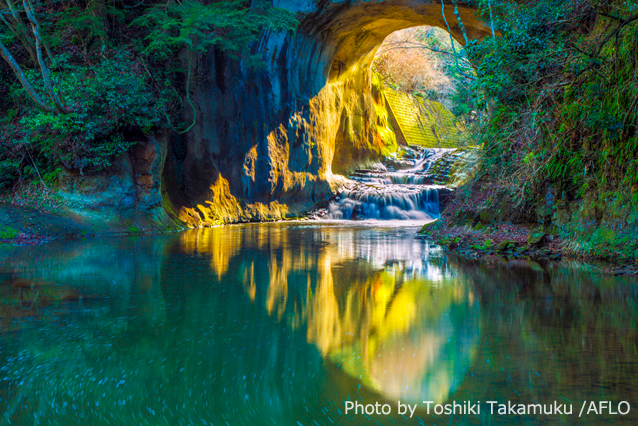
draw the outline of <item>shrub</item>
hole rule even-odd
[[[162,124],[167,110],[168,92],[155,93],[149,85],[141,62],[132,58],[128,52],[117,52],[112,56],[92,66],[69,64],[66,56],[57,57],[57,69],[52,76],[58,88],[61,99],[69,110],[67,114],[43,111],[34,106],[27,107],[17,123],[13,125],[15,143],[38,150],[52,167],[59,163],[68,168],[82,172],[99,170],[109,166],[113,158],[129,149],[136,139],[130,137],[140,130],[145,133]],[[12,94],[18,104],[30,105],[23,87],[14,84]]]

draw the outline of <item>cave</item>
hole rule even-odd
[[[254,53],[262,60],[258,66],[251,66],[244,61],[231,58],[218,51],[210,52],[197,64],[196,75],[203,76],[190,95],[197,106],[196,124],[188,134],[170,138],[163,175],[163,193],[166,202],[181,220],[193,226],[236,221],[253,218],[261,219],[302,212],[315,202],[328,199],[338,186],[340,175],[345,174],[358,164],[379,155],[385,145],[377,128],[370,65],[377,49],[389,34],[405,28],[425,25],[449,29],[457,40],[463,39],[451,2],[416,2],[405,0],[388,0],[376,2],[356,1],[344,3],[327,3],[280,1],[275,5],[298,12],[300,26],[296,34],[264,33]],[[489,27],[479,20],[472,8],[459,4],[459,15],[469,38],[482,38],[490,33]]]

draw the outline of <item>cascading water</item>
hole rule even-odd
[[[396,220],[427,220],[439,218],[439,190],[443,187],[436,185],[431,185],[432,176],[427,173],[432,164],[450,149],[443,149],[405,148],[406,152],[400,161],[395,157],[388,157],[383,164],[375,164],[370,170],[357,170],[350,177],[353,182],[345,186],[328,207],[324,219],[362,220],[367,219]]]

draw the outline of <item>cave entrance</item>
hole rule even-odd
[[[373,61],[387,37],[396,31],[426,25],[447,30],[457,40],[474,40],[489,36],[490,30],[468,2],[395,0],[332,2],[302,2],[285,0],[277,3],[299,13],[300,23],[296,33],[266,32],[254,49],[260,64],[259,69],[253,69],[242,59],[212,55],[201,67],[201,75],[207,75],[193,94],[201,115],[192,131],[173,140],[168,150],[163,185],[175,212],[177,217],[195,227],[240,220],[259,220],[304,214],[318,202],[328,202],[343,185],[347,176],[411,144],[410,127],[398,122],[405,117],[422,121],[422,112],[397,117],[387,99],[394,93],[434,102],[446,105],[445,95],[433,98],[404,91],[392,91],[393,86],[372,69]],[[452,138],[441,135],[441,128],[422,125],[415,130],[425,132],[431,146],[442,149]],[[435,194],[423,194],[424,203],[430,203]]]
[[[385,107],[389,124],[395,135],[398,145],[432,148],[455,148],[471,144],[468,128],[478,115],[471,107],[472,96],[467,85],[475,76],[475,72],[462,45],[443,29],[431,26],[416,26],[392,32],[377,49],[371,64],[372,82]]]
[[[370,161],[356,166],[355,172],[349,173],[350,183],[345,186],[338,198],[330,204],[327,210],[327,217],[333,219],[379,219],[428,221],[437,219],[445,199],[462,180],[467,179],[469,170],[464,170],[469,158],[476,158],[469,127],[478,114],[470,108],[472,95],[469,84],[475,77],[475,72],[462,45],[446,30],[432,26],[414,26],[393,32],[362,62],[360,66],[342,74],[346,85],[360,78],[358,73],[369,79],[378,141],[372,148],[380,147],[381,162]]]
[[[332,117],[338,117],[334,134],[334,156],[329,160],[332,171],[338,174],[347,174],[354,169],[359,168],[371,159],[396,152],[402,146],[419,146],[429,148],[458,148],[472,144],[470,128],[480,115],[471,107],[475,94],[469,90],[469,82],[475,78],[475,72],[460,41],[485,37],[486,30],[469,9],[460,9],[457,14],[464,19],[454,21],[455,14],[450,7],[445,7],[445,13],[431,5],[414,16],[402,9],[394,11],[393,20],[387,15],[379,16],[363,15],[362,11],[345,13],[350,20],[340,17],[338,27],[329,39],[336,50],[327,50],[331,60],[324,93],[338,93],[334,100],[325,103],[330,107],[335,104],[337,111],[328,113],[327,124]],[[357,20],[363,25],[351,28]]]

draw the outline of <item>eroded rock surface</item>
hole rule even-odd
[[[117,222],[141,228],[154,224],[167,225],[167,216],[190,227],[240,221],[275,219],[303,212],[316,203],[330,199],[346,180],[343,176],[358,166],[378,160],[397,148],[397,139],[379,81],[371,74],[370,65],[376,51],[387,35],[399,29],[420,25],[445,27],[440,3],[436,1],[387,0],[375,1],[300,1],[276,0],[274,4],[298,13],[300,27],[294,34],[264,33],[251,53],[253,58],[234,58],[214,49],[190,65],[195,82],[190,85],[190,96],[196,107],[194,128],[186,134],[141,138],[128,154],[119,158],[109,171],[89,176],[64,174],[60,181],[59,193],[72,214],[77,214],[92,223],[108,227]],[[478,20],[473,9],[461,5],[461,15],[470,37],[478,38],[488,34],[490,30]],[[445,14],[453,32],[461,39],[451,5],[446,4]],[[191,110],[185,107],[182,119],[188,123],[193,119]],[[261,61],[254,67],[254,55]]]
[[[359,164],[379,158],[396,147],[391,127],[383,116],[383,109],[370,72],[370,64],[378,47],[387,35],[396,30],[417,25],[445,26],[440,3],[433,1],[384,0],[375,2],[363,1],[338,2],[334,1],[276,1],[274,5],[298,12],[301,24],[296,34],[264,34],[255,52],[263,61],[262,67],[250,67],[246,61],[232,60],[219,51],[212,51],[193,71],[203,77],[192,95],[198,107],[196,125],[188,135],[171,139],[164,176],[166,193],[177,210],[188,209],[192,225],[205,225],[215,214],[216,203],[212,201],[219,197],[218,179],[228,182],[228,194],[239,202],[242,212],[262,206],[260,215],[265,218],[281,214],[280,205],[271,206],[274,201],[286,205],[289,213],[303,211],[316,202],[329,198],[339,186],[340,179],[334,175],[348,173]],[[477,19],[472,9],[461,6],[461,14],[470,37],[478,38],[488,34],[489,29]],[[454,33],[459,31],[451,6],[447,5],[444,11]]]

